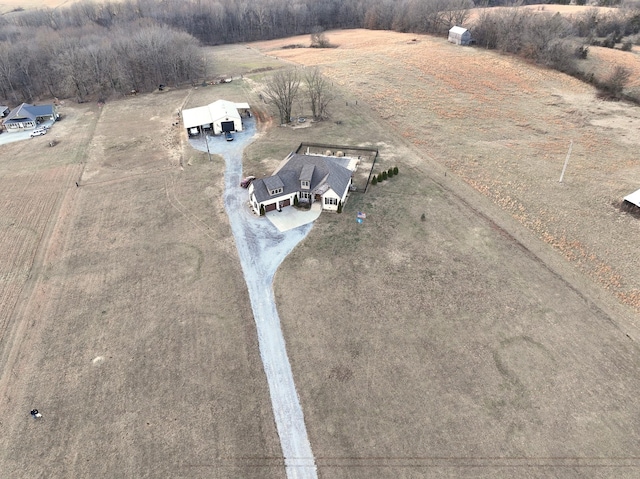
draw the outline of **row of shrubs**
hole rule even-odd
[[[394,176],[399,174],[399,171],[397,166],[384,171],[383,171],[372,177],[371,184],[374,185],[378,183],[386,180],[393,177]]]

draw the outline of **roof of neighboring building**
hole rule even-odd
[[[303,169],[306,176],[311,169],[309,192],[323,194],[330,188],[341,197],[345,193],[350,181],[352,172],[347,168],[351,159],[344,157],[333,157],[293,154],[285,164],[273,176],[253,181],[255,199],[260,203],[273,197],[267,192],[281,186],[272,187],[272,184],[282,184],[283,192],[277,195],[277,197],[300,191],[300,182],[303,178]],[[276,183],[275,178],[280,182]]]
[[[449,31],[449,33],[453,33],[462,34],[468,31],[466,28],[458,26],[453,26]]]
[[[36,106],[25,103],[22,104],[12,110],[5,119],[4,122],[13,121],[27,120],[35,121],[37,117],[53,115],[54,111],[53,105],[40,105]]]
[[[640,207],[640,189],[624,197],[624,201],[625,200],[639,207]]]

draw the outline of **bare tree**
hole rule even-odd
[[[313,67],[305,69],[304,78],[306,84],[312,112],[312,115],[315,120],[321,120],[328,117],[327,107],[334,97],[330,89],[329,83],[322,75],[318,67]]]
[[[265,88],[264,95],[270,104],[275,105],[278,110],[281,124],[285,124],[289,122],[291,117],[292,106],[298,93],[300,82],[300,77],[298,71],[293,69],[281,70],[275,73],[267,83]]]
[[[329,48],[331,45],[324,32],[321,27],[315,27],[313,31],[310,36],[311,40],[311,48]]]
[[[610,74],[599,86],[604,93],[605,98],[618,99],[622,97],[623,90],[628,83],[631,76],[630,70],[618,64]]]

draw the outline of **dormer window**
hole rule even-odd
[[[310,181],[302,180],[301,183],[301,189],[309,189],[310,185]]]
[[[284,184],[280,178],[276,175],[264,179],[264,183],[270,196],[277,195],[283,193],[284,189]]]

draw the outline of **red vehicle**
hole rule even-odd
[[[240,182],[240,186],[243,188],[248,188],[254,179],[255,181],[255,176],[247,176]]]

